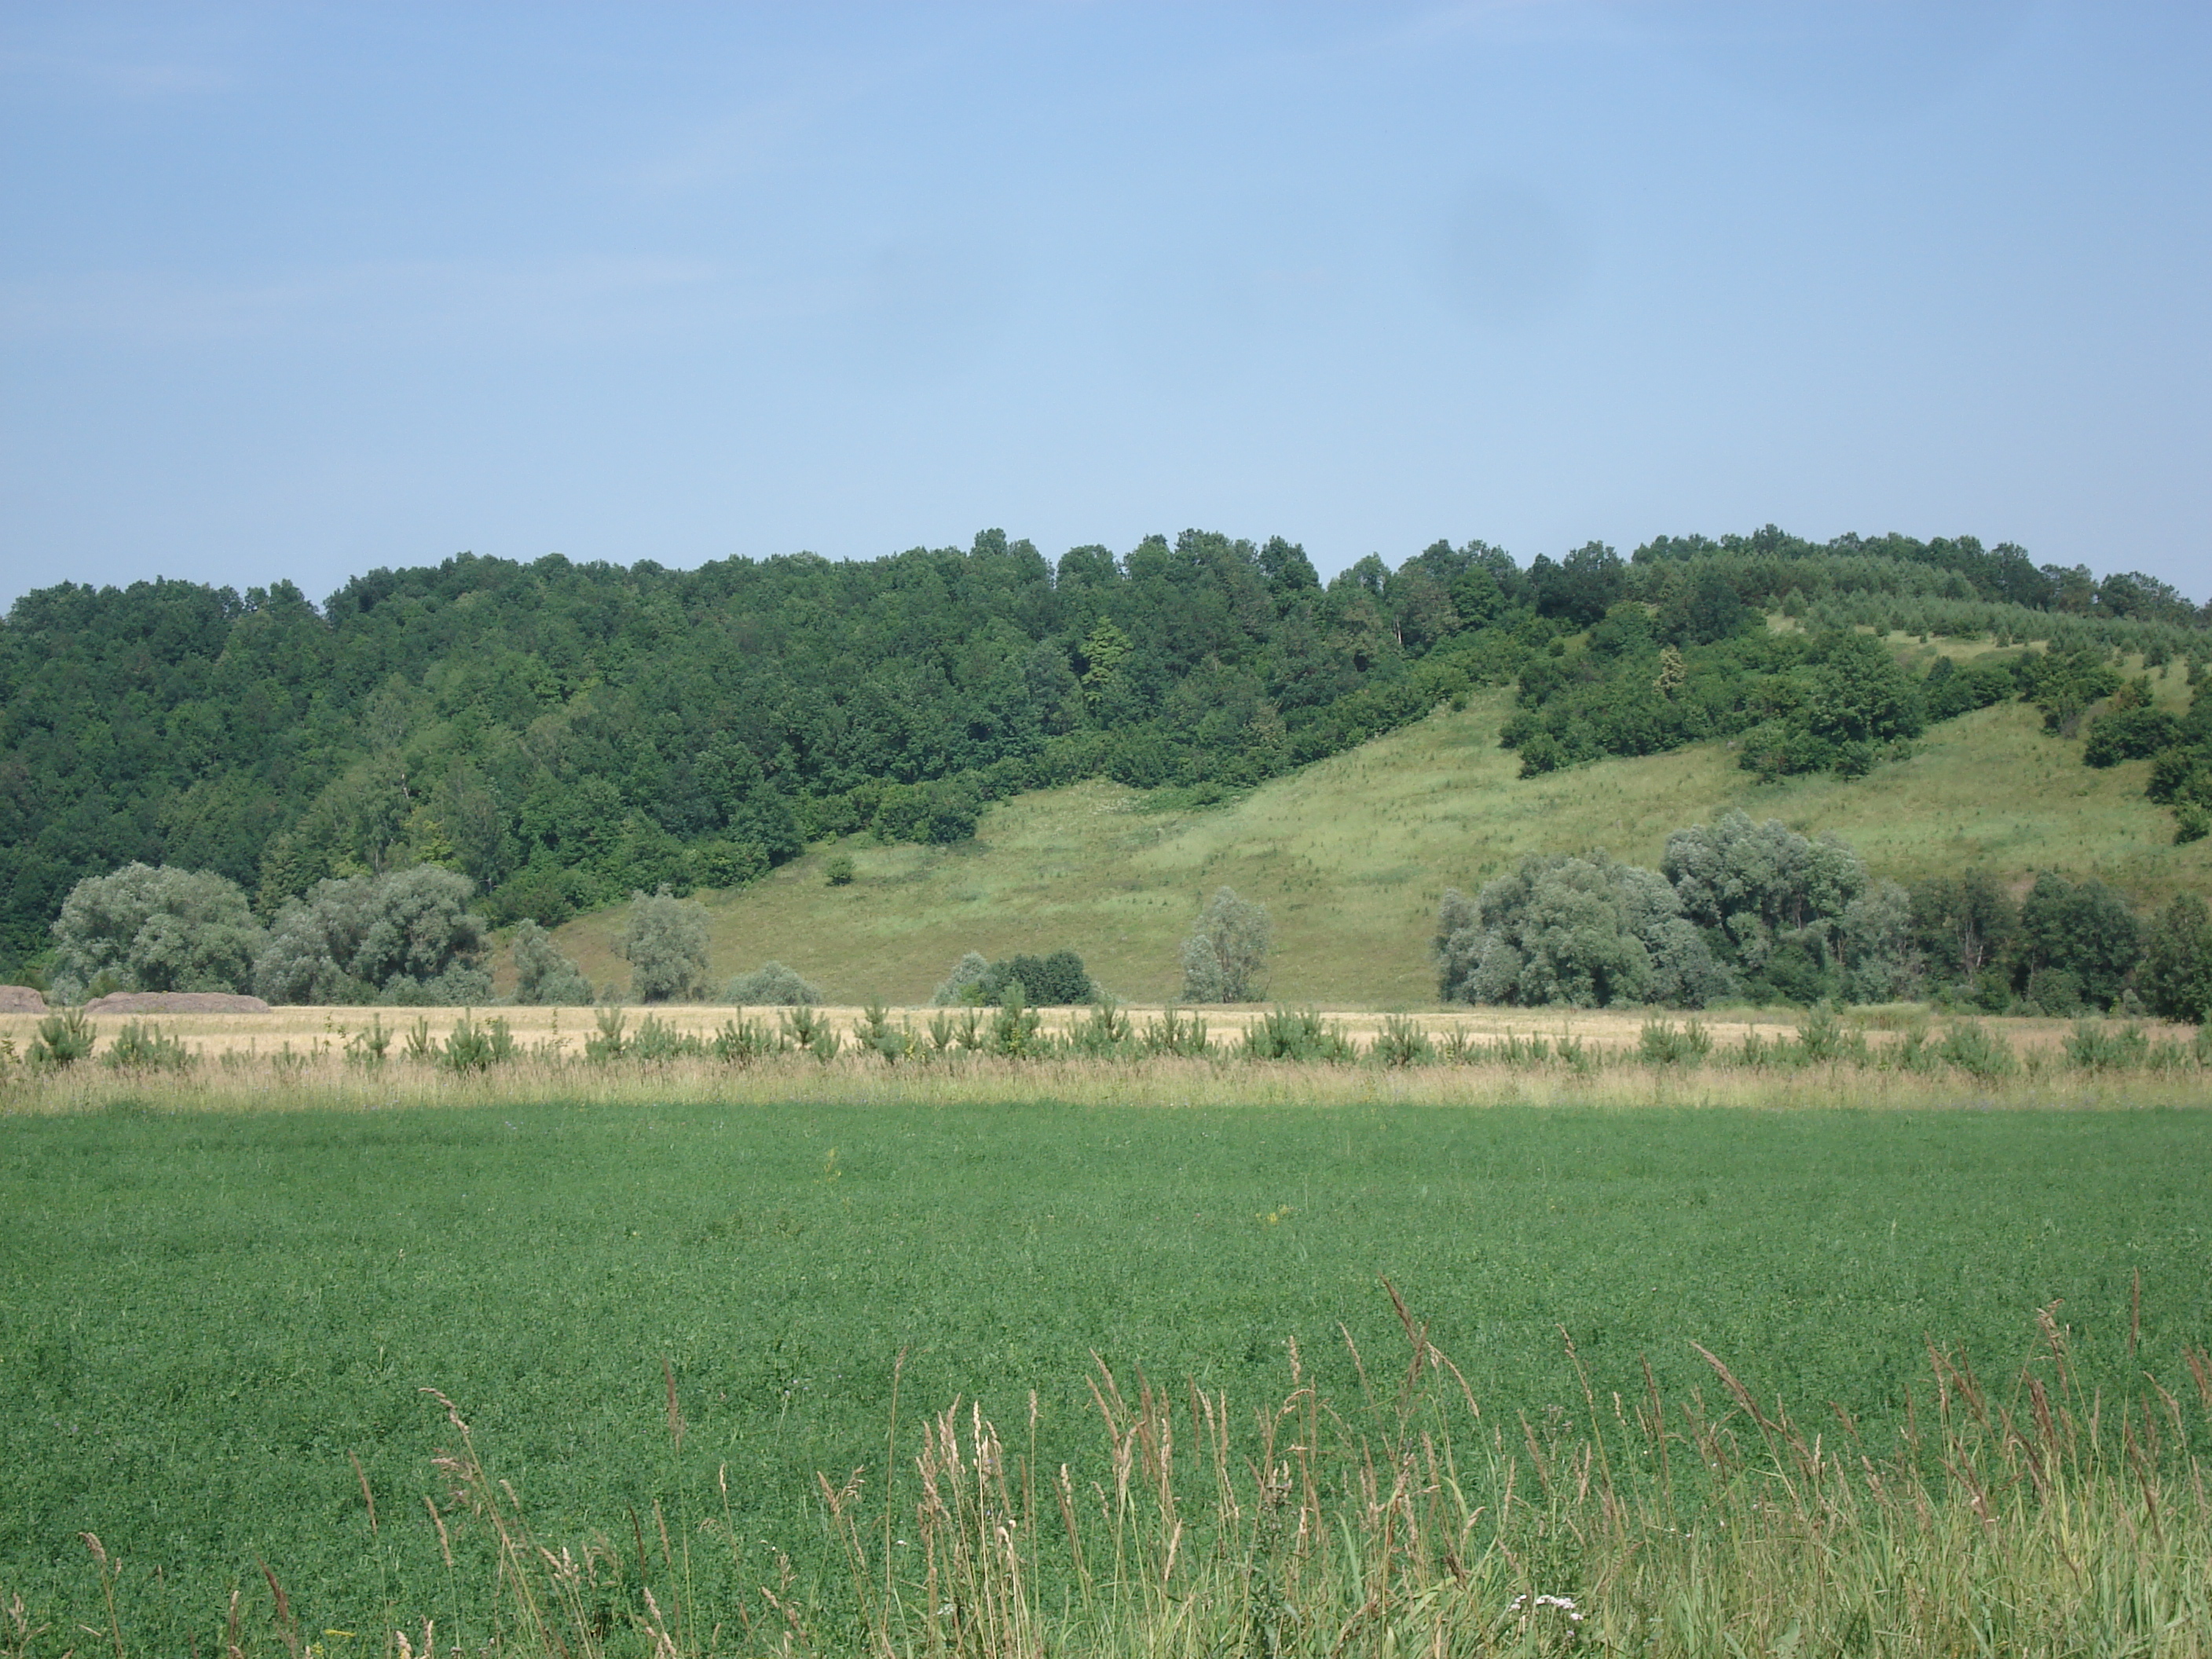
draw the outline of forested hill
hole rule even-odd
[[[1510,732],[1529,770],[1741,733],[1762,767],[1864,769],[1953,705],[2027,694],[2069,719],[2120,690],[2106,659],[2123,647],[2154,663],[2205,655],[2207,614],[2156,580],[2039,566],[2017,547],[1892,538],[1811,544],[1771,529],[1748,538],[1655,539],[1626,560],[1596,544],[1524,568],[1492,546],[1438,543],[1393,569],[1371,556],[1324,586],[1298,546],[1191,532],[1116,555],[1091,545],[1050,562],[1029,544],[987,531],[972,545],[845,563],[809,556],[718,562],[695,570],[474,558],[356,578],[318,608],[290,584],[240,593],[171,580],[100,590],[68,583],[23,597],[0,625],[0,972],[39,952],[71,885],[133,860],[218,872],[244,884],[266,914],[327,875],[434,861],[470,875],[496,918],[558,918],[642,887],[737,884],[820,835],[872,828],[889,839],[955,840],[972,831],[981,803],[1016,791],[1102,774],[1137,787],[1239,787],[1359,742],[1480,685],[1522,680],[1523,713]],[[2020,678],[1964,692],[1906,684],[1856,626],[2048,641],[2064,684]],[[1767,612],[1796,616],[1797,629],[1769,629]]]

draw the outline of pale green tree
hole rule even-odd
[[[675,898],[664,889],[653,895],[635,893],[617,952],[632,965],[633,994],[643,1003],[695,1000],[705,994],[710,935],[709,918],[704,906],[696,901]]]
[[[265,937],[239,885],[219,874],[133,862],[105,877],[88,877],[73,887],[52,928],[58,944],[52,981],[58,997],[74,1001],[97,981],[105,988],[137,991],[243,991],[251,988],[255,958]]]
[[[727,1001],[748,1006],[812,1006],[821,1002],[820,990],[793,969],[772,959],[752,971],[733,977],[726,988],[725,995]]]
[[[514,1001],[525,1005],[576,1006],[590,1005],[594,1000],[592,986],[574,962],[558,951],[550,933],[532,920],[526,919],[517,925],[512,947],[517,977]]]
[[[1258,1000],[1266,995],[1272,944],[1272,924],[1264,905],[1239,899],[1231,888],[1219,889],[1201,911],[1195,931],[1183,944],[1180,958],[1183,975],[1182,1000],[1188,1002],[1222,1003]]]
[[[484,966],[488,933],[483,919],[467,908],[474,886],[465,875],[434,866],[415,866],[376,877],[326,878],[280,913],[255,963],[258,994],[275,1003],[474,1004],[491,1000],[491,979]]]
[[[1591,1006],[1650,1003],[1698,1006],[1726,991],[1728,981],[1699,931],[1683,917],[1675,891],[1658,873],[1596,855],[1529,855],[1516,870],[1486,884],[1474,899],[1449,890],[1440,905],[1437,945],[1442,1000],[1478,1003]]]

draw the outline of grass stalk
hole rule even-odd
[[[1364,1358],[1356,1399],[1326,1400],[1292,1353],[1289,1390],[1249,1413],[1194,1382],[1179,1395],[1095,1364],[1090,1386],[1100,1435],[1099,1475],[1087,1503],[1064,1465],[1039,1504],[1034,1441],[1018,1456],[977,1401],[957,1400],[926,1417],[915,1443],[890,1419],[884,1480],[817,1478],[829,1533],[847,1557],[853,1603],[843,1614],[783,1573],[743,1607],[701,1610],[643,1583],[626,1630],[596,1626],[585,1589],[608,1563],[598,1546],[557,1546],[535,1536],[512,1487],[486,1469],[459,1413],[445,1401],[458,1441],[433,1462],[495,1542],[477,1604],[503,1609],[471,1651],[552,1659],[854,1651],[878,1659],[1042,1659],[1042,1655],[1332,1656],[1352,1652],[1523,1656],[1622,1650],[1680,1659],[1722,1652],[2130,1654],[2187,1659],[2212,1655],[2212,1532],[2202,1463],[2212,1439],[2212,1358],[2191,1347],[2182,1389],[2148,1378],[2126,1398],[2084,1397],[2055,1310],[2039,1316],[2037,1347],[2001,1393],[1985,1385],[1962,1352],[1929,1345],[1931,1414],[1897,1424],[1889,1451],[1840,1407],[1824,1429],[1753,1395],[1719,1355],[1705,1354],[1723,1403],[1662,1400],[1647,1366],[1641,1398],[1607,1397],[1565,1336],[1583,1413],[1504,1426],[1483,1416],[1463,1377],[1394,1293],[1408,1346],[1398,1386],[1379,1389]],[[905,1455],[918,1485],[912,1557],[895,1547],[904,1500],[888,1473]],[[398,1659],[428,1659],[437,1638],[426,1620],[420,1643],[394,1629]],[[680,1571],[657,1509],[662,1568]],[[21,1615],[15,1652],[40,1650]]]

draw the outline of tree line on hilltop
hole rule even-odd
[[[1357,744],[1486,685],[1520,686],[1504,735],[1528,772],[1726,736],[1755,770],[1863,772],[1935,721],[2008,696],[2028,699],[2064,731],[2087,724],[2090,763],[2152,756],[2151,788],[2189,832],[2212,803],[2212,704],[2175,716],[2112,665],[2123,650],[2154,667],[2204,660],[2206,614],[2154,578],[2039,567],[2017,547],[1892,538],[1810,544],[1770,529],[1748,538],[1660,538],[1624,559],[1598,544],[1524,566],[1484,542],[1437,543],[1394,568],[1371,555],[1324,585],[1300,547],[1198,532],[1046,559],[1031,544],[987,531],[971,545],[841,564],[811,556],[714,562],[696,570],[473,558],[355,578],[319,608],[288,583],[245,593],[167,580],[115,589],[64,584],[25,595],[0,623],[0,977],[53,969],[53,923],[77,884],[136,864],[222,878],[246,907],[215,931],[256,927],[288,943],[295,988],[467,999],[470,949],[408,944],[437,927],[379,929],[386,911],[544,927],[632,893],[741,886],[827,835],[950,842],[973,834],[984,804],[1018,791],[1097,775],[1207,800]],[[1917,677],[1863,629],[1985,635],[2021,649]],[[148,983],[210,975],[153,940],[123,972]]]

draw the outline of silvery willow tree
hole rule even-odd
[[[1669,836],[1662,868],[1689,921],[1709,933],[1714,950],[1741,977],[1753,995],[1767,989],[1786,1000],[1808,1001],[1833,992],[1836,964],[1833,935],[1836,920],[1867,885],[1867,870],[1854,852],[1832,836],[1813,841],[1773,819],[1757,823],[1740,810],[1730,810],[1710,825],[1696,825]]]
[[[451,1004],[489,1002],[492,992],[490,975],[483,964],[486,948],[485,923],[466,908],[473,884],[458,872],[424,864],[382,875],[325,878],[279,914],[255,967],[258,994],[274,1003],[352,1003]]]
[[[963,954],[945,979],[933,990],[930,1002],[935,1006],[948,1006],[970,1004],[981,1006],[988,1000],[985,988],[991,975],[992,963],[981,953],[971,950]]]
[[[573,961],[559,952],[550,933],[527,917],[516,926],[512,948],[517,978],[514,1001],[523,1005],[586,1006],[594,1001],[593,988]]]
[[[1264,905],[1239,899],[1232,890],[1224,886],[1218,890],[1201,912],[1195,933],[1183,943],[1181,956],[1183,980],[1182,1000],[1188,1002],[1225,1003],[1257,1000],[1265,995],[1272,937],[1271,921]]]
[[[1676,893],[1659,874],[1598,854],[1528,856],[1516,872],[1486,884],[1474,898],[1448,889],[1440,907],[1436,945],[1442,1000],[1483,1003],[1591,1006],[1650,1003],[1696,1006],[1726,991],[1729,983],[1698,929],[1684,918]]]
[[[632,966],[633,989],[639,1000],[649,1003],[702,998],[706,992],[710,935],[709,918],[704,906],[696,901],[674,897],[664,888],[653,895],[635,894],[625,930],[616,949]]]
[[[1661,869],[1680,898],[1684,915],[1707,933],[1716,956],[1734,973],[1746,995],[1808,1002],[1826,996],[1869,1002],[1912,994],[1922,979],[1909,896],[1893,882],[1872,880],[1857,853],[1832,833],[1810,839],[1773,818],[1757,823],[1740,810],[1731,810],[1712,823],[1674,832],[1668,839]]]
[[[1923,977],[1913,901],[1895,882],[1871,880],[1856,853],[1832,836],[1811,840],[1773,819],[1759,823],[1737,810],[1669,836],[1661,872],[1616,862],[1605,854],[1529,856],[1515,873],[1488,884],[1475,899],[1449,890],[1442,903],[1435,945],[1444,1000],[1598,1006],[1630,1003],[1698,1006],[1724,995],[1810,1002],[1826,996],[1873,1001],[1914,994]]]
[[[58,943],[52,985],[61,1000],[76,1001],[89,989],[241,992],[252,988],[255,959],[265,936],[238,884],[216,873],[133,862],[106,876],[84,878],[70,892],[52,929]]]
[[[725,1000],[744,1006],[811,1006],[819,1005],[823,998],[819,988],[808,981],[795,970],[771,958],[758,968],[732,978],[725,988]]]

